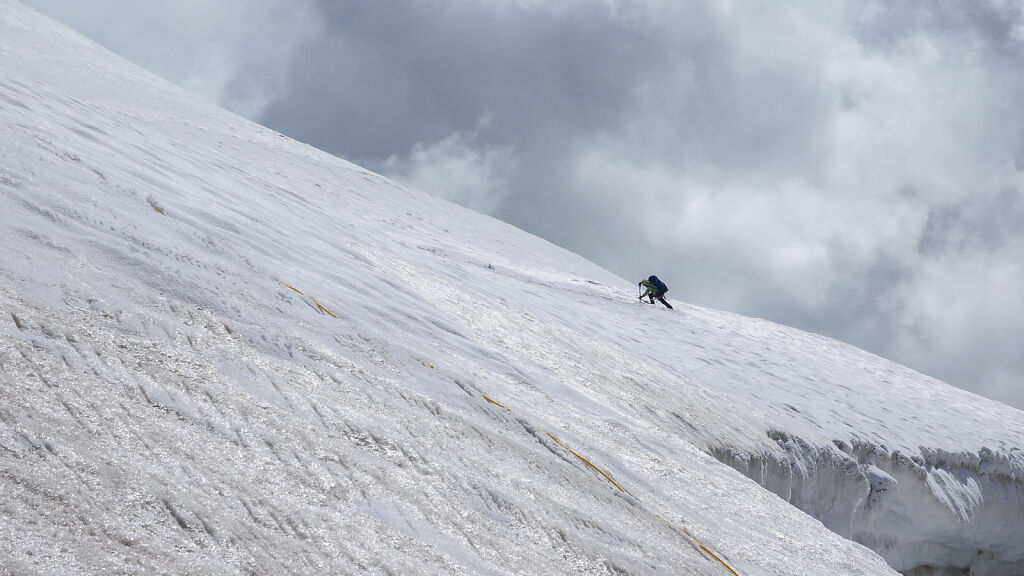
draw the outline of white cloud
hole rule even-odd
[[[412,186],[484,213],[493,213],[509,195],[511,179],[518,168],[515,150],[510,146],[492,146],[479,142],[479,132],[490,122],[485,115],[473,132],[457,132],[437,142],[430,144],[417,143],[405,159],[393,154],[384,164],[383,168],[387,174]]]

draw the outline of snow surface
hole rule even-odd
[[[673,300],[675,311],[638,302],[629,281],[518,229],[401,185],[227,113],[164,82],[12,0],[0,0],[0,562],[0,573],[732,574],[892,574],[880,556],[841,535],[868,544],[899,570],[1024,574],[1024,413],[960,390],[834,340]],[[656,271],[671,284],[686,271]]]

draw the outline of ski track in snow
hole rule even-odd
[[[1007,523],[1022,517],[1019,482],[980,484],[963,466],[1006,478],[1024,471],[1021,412],[958,390],[841,343],[778,325],[677,303],[675,312],[637,302],[629,282],[508,225],[412,190],[215,108],[155,78],[10,0],[0,0],[0,196],[4,244],[0,262],[0,573],[730,574],[725,564],[742,574],[890,574],[885,562],[715,459],[800,465],[819,466],[824,452],[846,473],[861,469],[879,503],[898,485],[939,503],[934,522],[969,521],[986,508],[983,494],[1005,490]]]

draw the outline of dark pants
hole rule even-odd
[[[656,294],[652,293],[650,296],[650,301],[653,305],[655,299],[656,299],[669,309],[674,309],[664,298],[662,294]]]

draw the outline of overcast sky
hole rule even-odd
[[[1024,408],[1024,4],[1018,0],[917,1],[441,0],[28,0],[29,4],[82,32],[124,56],[246,117],[399,180],[500,218],[581,254],[634,282],[656,272],[676,299],[771,320],[836,337],[978,393]]]

